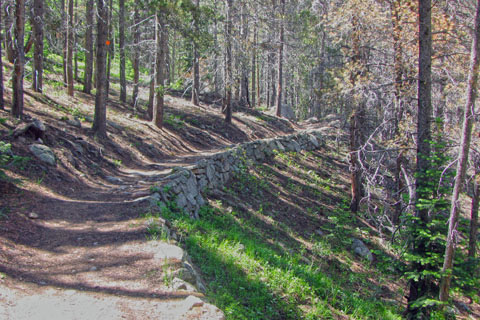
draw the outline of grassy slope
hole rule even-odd
[[[313,153],[278,153],[272,162],[262,165],[250,165],[237,175],[223,191],[210,194],[210,204],[201,213],[201,219],[197,221],[168,209],[163,210],[163,216],[174,221],[174,225],[181,231],[187,250],[205,275],[213,302],[224,310],[228,319],[337,319],[350,318],[399,319],[404,307],[402,299],[404,285],[394,274],[394,270],[388,268],[391,258],[381,249],[376,250],[376,260],[372,264],[352,255],[350,248],[353,237],[361,238],[375,248],[378,240],[370,227],[356,220],[346,209],[348,203],[345,176],[345,167],[342,163],[343,154],[338,154],[331,148]]]

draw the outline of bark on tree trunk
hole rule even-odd
[[[248,76],[249,72],[248,67],[248,55],[247,53],[249,49],[247,44],[248,30],[248,15],[245,1],[242,1],[241,10],[241,30],[240,34],[241,38],[241,44],[242,46],[239,58],[240,58],[240,98],[240,104],[243,106],[250,106],[249,94],[248,89]]]
[[[282,114],[282,101],[283,79],[283,61],[284,39],[284,30],[285,0],[281,0],[281,15],[280,28],[279,39],[278,62],[278,73],[277,71],[278,77],[277,89],[276,102],[276,115],[281,118]]]
[[[155,62],[152,62],[150,68],[150,75],[149,98],[147,112],[147,119],[151,121],[153,118],[154,101],[155,93]]]
[[[67,31],[67,88],[67,92],[69,96],[74,96],[74,89],[73,66],[73,26],[73,16],[74,0],[68,0]]]
[[[459,197],[463,186],[468,163],[472,129],[475,113],[475,102],[477,95],[478,74],[480,63],[480,0],[477,3],[474,32],[473,37],[470,61],[470,66],[467,91],[467,97],[464,109],[464,118],[461,141],[457,166],[457,170],[453,192],[451,200],[451,206],[446,247],[442,271],[444,274],[440,286],[440,292],[439,297],[441,301],[448,301],[452,273],[447,271],[451,271],[453,267],[453,261],[457,240],[457,234],[458,220],[460,208]]]
[[[157,13],[155,19],[155,26],[156,54],[155,67],[156,71],[155,76],[155,106],[153,110],[153,121],[156,127],[161,128],[163,127],[164,99],[164,81],[165,59],[165,33],[166,33],[163,13]]]
[[[226,73],[225,94],[224,108],[225,118],[225,122],[230,124],[232,119],[232,108],[231,104],[232,90],[233,81],[232,68],[232,52],[231,43],[232,23],[231,19],[233,2],[232,0],[227,0],[227,14],[225,28],[226,54],[225,75]]]
[[[193,40],[193,75],[192,94],[191,101],[193,105],[198,106],[199,104],[200,79],[199,70],[199,61],[198,46],[196,38],[197,38],[199,30],[198,26],[199,4],[199,0],[196,0],[196,10],[194,13],[194,28],[196,35]]]
[[[68,39],[68,21],[65,10],[65,0],[61,0],[61,14],[62,18],[61,25],[62,26],[61,31],[61,35],[63,43],[62,52],[63,75],[64,86],[66,86],[68,82],[67,75],[67,49],[68,43],[67,45]]]
[[[119,43],[120,65],[120,101],[126,102],[127,90],[126,78],[125,53],[125,0],[119,0]]]
[[[97,9],[98,13],[97,22],[97,36],[96,65],[96,83],[97,91],[96,89],[95,110],[93,128],[95,135],[101,138],[107,138],[106,125],[106,104],[107,100],[106,81],[106,60],[107,48],[106,44],[108,29],[107,21],[108,19],[108,7],[104,0],[97,0]]]
[[[13,1],[12,0],[8,0],[6,1],[4,10],[5,12],[5,43],[6,55],[7,59],[10,63],[14,63],[14,50],[12,36],[12,31],[14,28],[13,24],[14,22],[14,13],[12,12],[14,9]]]
[[[78,75],[78,49],[77,51],[78,37],[75,28],[73,30],[73,46],[74,54],[73,52],[74,58],[74,80],[77,81],[79,80]],[[77,13],[78,4],[77,0],[75,0],[74,5],[74,12],[75,10],[74,19],[74,26],[76,27],[78,24],[78,11]]]
[[[12,82],[13,88],[13,97],[11,113],[14,117],[21,118],[23,115],[23,105],[24,107],[23,92],[24,64],[25,63],[24,50],[25,12],[25,0],[16,0],[15,9],[15,32],[14,65],[14,70]]]
[[[110,85],[111,67],[111,62],[114,57],[114,48],[115,44],[113,30],[113,0],[109,0],[109,13],[107,23],[107,40],[109,41],[109,45],[107,47],[107,81],[106,83],[107,101],[108,99]]]
[[[469,236],[469,243],[468,256],[472,258],[476,257],[477,238],[478,230],[478,217],[480,194],[480,161],[476,161],[475,165],[477,169],[475,171],[476,177],[475,177],[473,194],[472,198],[471,211],[470,229]]]
[[[257,44],[258,34],[257,29],[257,25],[256,21],[255,21],[253,34],[254,33],[253,43],[252,56],[251,77],[252,81],[251,86],[251,107],[255,109],[256,103],[256,63],[257,47],[256,49]]]
[[[42,93],[43,81],[43,10],[44,3],[43,0],[34,0],[34,15],[33,19],[34,45],[34,60],[32,81],[33,91]]]
[[[1,27],[0,30],[0,110],[4,110],[4,91],[3,72],[3,67],[2,54],[1,41],[2,37],[1,32]],[[0,0],[0,27],[2,23],[2,15],[1,11],[2,5],[2,1]]]
[[[134,84],[132,96],[132,102],[134,110],[134,113],[137,113],[138,103],[139,78],[139,52],[140,34],[140,30],[139,25],[140,21],[138,9],[138,5],[135,3],[134,14],[134,37],[133,60],[134,80]]]
[[[415,204],[420,199],[426,199],[428,195],[429,184],[427,174],[427,170],[431,168],[430,158],[431,156],[431,118],[432,114],[431,91],[431,63],[432,47],[431,12],[431,0],[419,0],[419,56],[418,105],[417,134],[417,153],[416,157],[417,161],[415,183],[416,187]],[[409,319],[415,319],[423,315],[429,311],[424,307],[413,306],[415,302],[430,292],[431,280],[426,277],[422,277],[417,280],[411,279],[409,283],[408,307],[407,311]],[[426,240],[416,234],[413,234],[413,254],[419,256],[424,256],[429,248]],[[417,209],[416,214],[419,220],[415,222],[417,232],[427,227],[429,220],[428,209]],[[415,261],[412,265],[419,274],[425,271],[429,266]]]
[[[86,52],[85,55],[85,65],[84,82],[84,86],[83,91],[88,94],[92,93],[91,92],[92,86],[93,64],[93,58],[94,54],[93,45],[93,27],[94,19],[93,21],[94,13],[94,0],[86,0],[86,22],[85,45]]]

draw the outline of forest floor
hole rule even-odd
[[[108,141],[97,141],[90,130],[93,114],[94,96],[76,92],[74,98],[65,96],[63,87],[47,81],[43,96],[26,89],[24,111],[27,122],[37,118],[48,128],[41,140],[54,151],[57,161],[56,167],[44,164],[33,157],[27,146],[38,142],[35,133],[14,137],[13,131],[24,124],[12,118],[7,111],[0,111],[0,140],[10,144],[11,157],[3,171],[8,178],[0,180],[0,319],[89,319],[160,319],[184,318],[193,312],[179,302],[191,295],[204,296],[200,293],[172,290],[165,285],[162,269],[177,258],[173,248],[163,248],[146,241],[146,222],[139,216],[148,209],[145,204],[134,200],[151,193],[150,188],[158,178],[169,174],[174,167],[192,163],[206,155],[237,143],[294,132],[297,127],[290,122],[253,111],[245,113],[235,112],[232,125],[226,125],[217,106],[204,104],[196,108],[183,98],[166,96],[165,129],[159,130],[146,121],[144,112],[133,116],[133,109],[127,104],[120,104],[115,96],[108,102]],[[167,263],[160,253],[174,255]],[[81,127],[68,121],[75,118],[80,119]],[[6,90],[7,105],[11,98],[11,90]],[[207,313],[198,318],[209,319]]]
[[[150,189],[158,179],[172,172],[172,168],[193,163],[206,155],[242,142],[292,133],[306,127],[253,110],[235,111],[231,125],[225,124],[218,105],[202,103],[198,108],[182,97],[166,96],[165,128],[160,130],[147,121],[144,113],[134,115],[131,106],[118,102],[118,96],[112,95],[108,105],[108,140],[96,140],[91,131],[94,96],[76,92],[74,98],[64,95],[65,88],[48,81],[42,96],[26,88],[25,103],[26,120],[39,119],[47,127],[43,142],[54,151],[57,161],[56,167],[43,164],[33,157],[28,147],[38,139],[33,135],[14,137],[14,131],[23,123],[10,117],[7,111],[0,111],[0,140],[11,145],[11,162],[2,169],[8,178],[0,181],[0,319],[215,319],[219,311],[206,305],[198,309],[192,296],[208,300],[222,310],[228,319],[372,318],[397,319],[404,306],[405,284],[388,266],[387,245],[366,219],[351,220],[341,209],[348,197],[348,170],[342,145],[342,133],[333,127],[330,142],[325,150],[299,154],[279,154],[271,161],[233,179],[229,188],[208,194],[209,209],[202,213],[203,222],[196,222],[171,212],[164,217],[171,221],[180,236],[179,244],[186,249],[206,280],[206,293],[171,289],[168,270],[171,264],[179,263],[183,255],[167,242],[147,241],[146,204],[135,200],[151,193]],[[375,249],[375,261],[371,264],[359,260],[347,252],[352,236],[361,237]],[[223,252],[241,259],[239,264],[220,259],[207,249],[224,247],[227,242],[233,250]],[[471,303],[468,310],[458,310],[461,317],[480,317],[480,307]],[[6,100],[10,101],[11,92],[7,89]],[[466,298],[458,296],[458,302],[467,302]],[[79,118],[81,126],[74,123],[73,118]],[[250,276],[251,268],[255,268],[255,276]],[[203,238],[213,234],[217,239]]]

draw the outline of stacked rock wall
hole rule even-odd
[[[172,174],[164,178],[160,182],[160,189],[151,196],[151,200],[155,202],[165,202],[175,200],[178,207],[188,213],[193,217],[198,218],[198,209],[206,203],[201,193],[208,189],[213,190],[222,188],[236,172],[238,172],[248,161],[263,162],[274,156],[274,151],[285,152],[299,152],[303,150],[309,151],[318,149],[324,144],[324,130],[309,130],[294,134],[240,144],[235,147],[207,157],[190,166],[178,169]]]

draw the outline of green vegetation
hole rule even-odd
[[[11,144],[0,141],[0,176],[0,180],[6,180],[10,181],[6,174],[1,169],[15,167],[23,171],[28,163],[29,163],[30,159],[29,157],[18,156],[14,154],[11,149]]]
[[[276,192],[278,186],[273,183],[280,175],[290,174],[290,169],[308,173],[303,163],[297,162],[300,169],[285,167],[286,162],[300,160],[301,155],[281,153],[270,165],[243,166],[226,190],[228,195],[225,199],[217,199],[213,205],[202,207],[199,220],[192,219],[170,204],[161,209],[161,216],[171,221],[184,240],[184,245],[195,263],[201,270],[208,283],[208,296],[225,312],[227,319],[333,319],[343,315],[361,319],[400,319],[398,313],[401,309],[396,302],[382,300],[379,295],[383,287],[392,280],[386,269],[386,263],[375,266],[361,260],[363,272],[353,271],[354,259],[350,252],[351,236],[359,236],[361,228],[356,228],[347,209],[347,198],[342,201],[329,213],[323,229],[330,234],[321,237],[301,230],[304,226],[297,226],[282,218],[285,212],[278,212],[279,204],[268,195],[288,192],[288,185]],[[249,210],[231,204],[240,201],[243,193],[247,193],[253,207],[259,208]],[[312,188],[290,179],[290,183],[297,189],[308,190]],[[318,209],[309,208],[306,214],[317,216],[312,222],[319,221]],[[379,261],[390,261],[388,256],[379,250]],[[319,155],[308,155],[310,161]],[[283,166],[283,172],[275,168]],[[234,197],[234,202],[228,197]],[[371,275],[377,282],[372,281]]]

